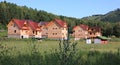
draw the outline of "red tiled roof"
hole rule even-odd
[[[82,29],[87,30],[89,26],[82,24],[80,26]]]
[[[65,27],[64,24],[65,26],[66,22],[59,19],[55,19],[53,20],[61,26],[61,27]]]
[[[83,30],[87,30],[89,27],[89,26],[82,24],[78,25],[80,26],[74,26],[73,29],[74,31],[77,27],[81,27]]]
[[[28,22],[29,24],[32,29],[35,30],[38,28],[39,28],[39,27],[37,22],[29,21]]]
[[[21,30],[25,22],[25,20],[23,20],[13,19],[13,20],[17,25]]]
[[[79,26],[74,26],[73,29],[74,30]]]
[[[25,22],[27,22],[30,27],[34,30],[38,30],[36,29],[39,28],[38,24],[39,23],[28,20],[23,20],[13,19],[13,20],[17,25],[20,29],[29,29],[24,27],[23,27]]]

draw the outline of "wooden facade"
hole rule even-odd
[[[41,38],[41,30],[39,25],[38,27],[38,23],[28,20],[24,20],[12,19],[7,26],[8,28],[8,38],[12,38],[10,37],[15,38],[29,38],[30,37]]]
[[[89,36],[87,37],[92,38],[94,38],[98,36],[101,36],[102,35],[101,30],[101,28],[99,27],[89,27],[88,32]]]
[[[41,38],[43,37],[48,38],[63,39],[67,39],[67,38],[68,31],[67,24],[66,22],[59,19],[55,19],[49,22],[43,22],[37,23],[30,20],[24,20],[12,19],[7,26],[8,28],[8,38],[12,37],[15,38],[28,38],[32,37],[37,38]],[[99,27],[92,27],[82,24],[77,26],[76,25],[73,29],[73,31],[74,31],[72,35],[75,39],[75,40],[84,39],[90,38],[94,38],[98,36],[99,36],[103,35],[101,33],[101,28]]]
[[[88,33],[87,29],[88,31],[88,26],[86,25],[80,24],[82,25],[75,26],[73,29],[73,35],[75,38],[75,40],[84,39],[82,38],[87,38],[88,37]]]
[[[62,39],[67,39],[67,32],[68,34],[67,30],[67,26],[66,22],[63,21],[58,19],[55,19],[51,21],[47,24],[46,28],[48,32],[47,34],[48,38]]]
[[[41,28],[42,32],[41,31],[42,38],[47,38],[48,36],[48,30],[46,26],[49,22],[45,22],[41,21],[40,23],[39,21],[39,24]]]
[[[101,30],[101,28],[99,27],[91,27],[86,25],[81,24],[81,25],[76,26],[73,28],[73,32],[72,36],[76,39],[74,40],[85,39],[90,38],[94,38],[98,36],[101,36],[102,35]]]

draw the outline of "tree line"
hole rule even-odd
[[[44,21],[48,21],[48,22],[54,19],[54,18],[58,18],[67,22],[70,27],[70,32],[72,32],[72,28],[77,25],[84,24],[91,26],[98,26],[102,28],[102,31],[103,35],[108,36],[113,36],[113,35],[117,37],[120,37],[120,23],[116,17],[115,20],[116,18],[118,22],[113,22],[115,21],[111,22],[107,21],[108,18],[110,17],[112,16],[110,16],[107,18],[106,16],[106,19],[104,16],[104,19],[99,19],[103,17],[101,16],[95,16],[93,17],[92,15],[92,18],[88,18],[90,17],[80,19],[76,18],[70,17],[59,15],[54,15],[56,14],[46,12],[46,11],[34,9],[33,8],[29,8],[26,6],[17,6],[16,4],[7,2],[5,1],[1,2],[0,3],[0,29],[7,29],[6,26],[10,20],[14,18],[19,19],[23,19],[32,20],[37,22]],[[117,12],[120,12],[119,8],[118,10],[117,8]],[[116,16],[113,14],[112,14],[112,15]],[[103,21],[104,20],[106,21]]]

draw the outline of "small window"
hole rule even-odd
[[[36,34],[37,36],[37,32],[36,30]]]
[[[16,33],[16,30],[14,30],[14,33]]]
[[[90,35],[92,34],[91,32]]]
[[[57,33],[54,34],[57,35]]]
[[[34,30],[33,33],[34,35]]]

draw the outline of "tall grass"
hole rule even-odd
[[[120,47],[119,49],[118,47],[116,52],[108,51],[110,52],[102,52],[102,53],[99,51],[95,49],[92,49],[88,51],[82,50],[78,50],[78,43],[76,42],[70,42],[69,40],[57,41],[55,42],[59,44],[58,48],[49,50],[49,51],[50,52],[46,51],[43,53],[41,53],[42,50],[38,47],[40,47],[44,44],[39,42],[36,39],[32,38],[30,39],[22,39],[24,40],[16,39],[4,39],[7,41],[12,43],[12,41],[16,41],[18,42],[23,41],[26,42],[26,48],[20,50],[20,49],[15,52],[17,48],[16,46],[9,46],[5,45],[8,43],[4,43],[1,39],[0,44],[0,65],[120,65]],[[49,44],[52,44],[48,42],[46,42]],[[23,51],[27,51],[23,53],[22,53]],[[24,42],[20,42],[22,43]],[[16,44],[18,44],[17,42]]]

